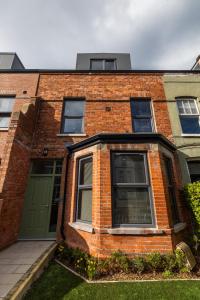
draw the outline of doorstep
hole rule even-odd
[[[0,300],[4,299],[17,300],[21,299],[31,285],[38,277],[42,272],[44,268],[52,257],[57,245],[55,242],[49,241],[19,241],[14,244],[0,252]]]

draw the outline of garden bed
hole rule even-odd
[[[56,258],[70,270],[81,276],[86,280],[93,281],[91,280],[100,281],[128,281],[157,280],[170,279],[174,280],[185,279],[200,279],[200,262],[195,266],[194,270],[190,270],[187,265],[186,260],[183,253],[179,251],[176,251],[170,254],[151,253],[151,254],[130,258],[121,252],[119,251],[115,252],[108,258],[103,260],[99,260],[83,252],[79,249],[72,249],[62,245],[57,252]]]

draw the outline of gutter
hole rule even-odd
[[[125,133],[121,134],[109,133],[101,133],[96,135],[95,135],[83,140],[83,141],[77,143],[70,146],[68,146],[68,148],[71,152],[75,152],[80,150],[97,144],[104,143],[110,144],[111,143],[115,144],[122,143],[120,144],[131,143],[159,143],[163,145],[172,151],[176,151],[176,146],[172,143],[165,137],[161,134],[157,133]]]
[[[67,69],[18,69],[14,70],[8,69],[0,69],[0,73],[38,73],[43,74],[47,73],[48,74],[52,73],[57,74],[67,73],[78,74],[101,74],[105,75],[114,74],[121,74],[125,75],[137,73],[145,75],[145,73],[148,74],[162,74],[166,73],[179,74],[183,73],[186,74],[199,74],[200,70],[167,70],[163,69],[159,70],[149,70],[151,69],[144,70],[140,69],[124,70],[87,70]]]

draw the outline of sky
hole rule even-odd
[[[76,53],[95,52],[122,52],[131,53],[132,69],[190,69],[200,53],[200,0],[0,0],[0,52],[17,52],[26,68],[42,68],[75,69]]]

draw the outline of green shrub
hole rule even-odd
[[[175,252],[176,261],[178,270],[180,273],[182,269],[186,268],[186,261],[185,254],[183,253],[184,252],[178,249],[176,249]]]
[[[138,273],[136,274],[141,274],[145,272],[147,269],[147,263],[145,257],[141,256],[137,256],[139,257],[135,257],[132,262],[134,264],[132,264],[133,266],[132,271]]]
[[[112,253],[108,263],[110,263],[110,267],[111,267],[117,272],[123,271],[124,272],[128,272],[129,268],[129,260],[127,256],[122,252],[121,251],[117,251]]]
[[[184,191],[186,198],[187,201],[192,211],[194,217],[196,228],[196,234],[197,232],[199,239],[200,237],[200,180],[199,182],[195,182],[190,184],[188,184],[184,187]]]
[[[148,254],[146,258],[146,261],[148,265],[148,268],[151,270],[149,271],[157,272],[162,271],[164,270],[163,261],[163,256],[159,253],[155,253],[157,252],[149,254]]]
[[[163,257],[163,263],[164,269],[165,271],[169,271],[173,273],[178,271],[177,261],[176,260],[176,255],[175,257],[174,253],[168,253],[170,254],[165,254]]]

